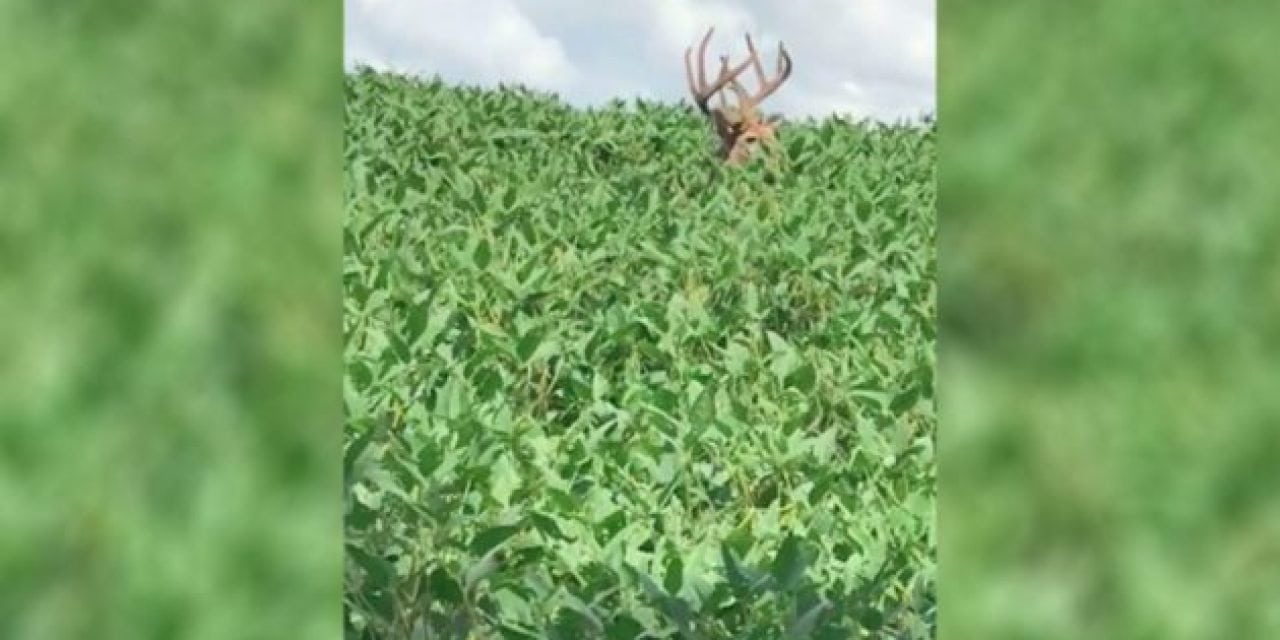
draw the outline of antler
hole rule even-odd
[[[704,115],[712,115],[707,103],[710,98],[730,83],[751,64],[751,60],[747,60],[733,69],[729,69],[727,57],[722,57],[722,65],[716,80],[711,85],[707,84],[705,69],[705,51],[714,31],[714,26],[707,31],[698,48],[698,59],[696,81],[690,57],[692,53],[692,47],[687,48],[685,54],[686,74],[690,91],[694,98],[695,103]]]

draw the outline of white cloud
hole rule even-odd
[[[489,85],[514,81],[557,93],[576,105],[599,104],[611,98],[637,96],[673,102],[684,98],[683,54],[711,25],[717,28],[708,56],[712,64],[717,53],[745,54],[742,33],[751,32],[771,69],[778,41],[784,41],[796,64],[792,80],[768,101],[764,108],[796,117],[837,113],[887,120],[915,117],[935,110],[935,0],[811,0],[802,4],[757,0],[634,0],[625,3],[573,0],[346,0],[346,63],[349,68],[358,63],[426,75],[437,74],[450,81]]]
[[[349,66],[359,61],[380,68],[426,75],[437,73],[450,80],[479,84],[518,82],[554,90],[571,90],[579,77],[558,39],[544,34],[511,0],[469,0],[466,4],[437,0],[345,0],[345,56]]]

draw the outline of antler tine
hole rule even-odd
[[[751,102],[750,95],[740,81],[735,76],[728,84],[727,88],[734,92],[739,104],[739,108],[744,109],[749,109]],[[725,66],[728,64],[728,56],[722,56]],[[727,106],[727,99],[722,91],[721,96]]]
[[[759,55],[749,34],[745,37],[750,55],[749,61],[752,65],[761,86],[755,95],[751,97],[751,104],[755,105],[773,93],[790,76],[792,69],[792,62],[783,44],[779,42],[779,55],[777,69],[777,75],[771,80],[767,79],[760,60]]]
[[[782,42],[779,42],[779,48],[777,70],[778,83],[780,84],[790,77],[793,68],[791,59]]]
[[[700,91],[705,92],[707,87],[707,82],[705,72],[705,59],[706,49],[714,32],[714,26],[709,28],[700,43],[698,51],[698,78]]]
[[[721,62],[720,75],[722,76],[729,71],[729,56],[725,55],[721,55],[720,58]],[[721,108],[723,110],[727,110],[729,106],[728,96],[722,91],[719,93]],[[735,88],[739,86],[736,80],[730,83],[730,86]]]
[[[705,104],[705,100],[701,98],[698,83],[696,79],[691,58],[692,54],[692,47],[687,47],[684,58],[686,70],[686,76],[689,90],[694,99],[695,103],[704,114],[709,114]],[[705,84],[705,73],[703,67],[703,61],[700,55],[697,74],[699,78],[703,78]]]
[[[752,38],[748,32],[745,36],[750,59],[759,83],[763,88],[767,83],[767,79],[763,70],[759,55],[755,48]]]

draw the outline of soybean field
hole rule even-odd
[[[344,378],[345,622],[347,638],[724,638],[933,638],[935,631],[935,371],[936,303],[935,122],[877,124],[829,118],[788,121],[781,126],[782,165],[718,166],[710,128],[691,106],[628,101],[585,110],[522,87],[475,88],[360,69],[345,76]]]

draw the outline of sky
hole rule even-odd
[[[344,0],[344,66],[349,70],[361,65],[471,85],[519,84],[555,94],[577,106],[599,105],[618,97],[676,102],[687,96],[683,58],[686,47],[695,46],[709,26],[717,28],[707,51],[708,74],[716,73],[719,54],[729,53],[735,61],[746,59],[745,33],[751,33],[767,73],[774,72],[778,43],[783,41],[795,64],[792,76],[761,108],[795,118],[835,114],[883,121],[912,120],[935,112],[935,0],[594,0]],[[744,76],[750,89],[756,81],[749,70]]]

